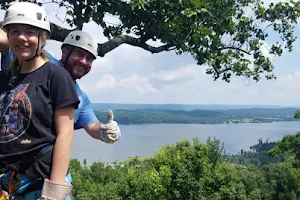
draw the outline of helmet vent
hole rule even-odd
[[[78,35],[76,35],[76,39],[75,37],[76,41],[80,40],[81,37]]]
[[[40,13],[36,13],[37,19],[40,20],[42,19],[42,14]]]

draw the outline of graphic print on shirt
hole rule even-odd
[[[32,112],[31,104],[29,99],[25,92],[29,85],[30,84],[21,84],[9,92],[4,93],[0,95],[0,143],[7,143],[12,141],[20,137],[27,129],[30,123]]]

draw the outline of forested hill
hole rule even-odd
[[[280,121],[295,121],[294,116],[295,112],[298,108],[251,108],[249,109],[239,109],[217,110],[194,110],[190,111],[180,110],[150,110],[146,109],[134,110],[114,110],[115,117],[116,121],[120,124],[142,124],[165,123],[171,123],[194,124],[209,124],[232,123],[262,123]],[[100,121],[106,121],[106,112],[96,110],[96,115]]]
[[[270,108],[274,109],[283,108],[287,108],[279,105],[239,105],[217,104],[129,104],[121,103],[123,104],[117,103],[92,103],[93,108],[96,110],[101,111],[105,111],[109,109],[116,110],[183,110],[187,111],[196,110],[220,110],[237,109],[241,109],[260,108]]]

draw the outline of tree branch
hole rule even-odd
[[[222,50],[231,49],[240,51],[249,55],[251,55],[251,53],[247,51],[237,47],[231,46],[226,46],[228,47],[223,47],[218,49],[218,50]]]
[[[173,45],[163,45],[159,47],[154,47],[143,42],[142,41],[141,39],[126,35],[119,35],[108,41],[102,44],[99,44],[99,51],[98,55],[102,57],[107,53],[112,50],[116,48],[122,44],[128,44],[134,46],[139,47],[152,53],[159,53],[163,51],[168,51],[172,50]]]
[[[51,25],[51,32],[50,39],[55,40],[61,42],[63,42],[65,38],[71,31],[75,30],[76,29],[71,30],[61,27],[53,23],[49,24]]]
[[[158,47],[154,47],[145,43],[139,38],[135,38],[131,36],[125,35],[119,35],[108,41],[102,44],[98,44],[99,49],[98,56],[102,57],[107,53],[111,51],[116,48],[122,44],[127,44],[138,47],[142,48],[152,53],[159,53],[163,51],[167,51],[174,50],[170,48],[174,46],[172,45],[165,45]],[[59,26],[53,23],[51,23],[51,31],[52,33],[50,39],[58,41],[63,42],[64,38],[72,31],[76,29],[70,30],[66,29]]]

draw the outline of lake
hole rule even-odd
[[[281,139],[286,134],[293,134],[300,130],[300,122],[273,122],[275,123],[247,124],[219,124],[215,125],[193,124],[167,124],[133,125],[120,125],[122,136],[120,140],[114,144],[106,144],[90,137],[83,129],[75,131],[75,136],[73,142],[72,158],[76,158],[82,161],[86,157],[88,165],[94,162],[102,162],[109,163],[119,160],[123,160],[127,157],[134,156],[152,156],[162,145],[171,144],[186,139],[192,141],[193,138],[198,137],[200,141],[205,142],[209,136],[214,136],[222,142],[224,142],[226,152],[234,154],[238,153],[241,149],[248,150],[250,146],[257,143],[259,138],[262,138],[264,142],[268,137],[270,141],[276,141]]]

